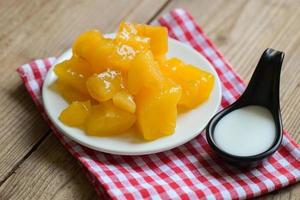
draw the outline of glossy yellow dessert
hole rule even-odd
[[[176,58],[165,58],[168,50],[168,36],[167,29],[163,27],[139,24],[121,23],[115,38],[111,39],[105,38],[98,30],[91,30],[81,34],[75,41],[72,48],[73,54],[72,58],[57,65],[54,70],[58,78],[56,83],[58,92],[71,104],[61,112],[59,118],[65,125],[83,128],[88,135],[101,136],[109,136],[122,133],[134,126],[138,128],[139,132],[145,140],[153,140],[174,133],[178,108],[193,109],[208,99],[214,84],[214,76],[210,73],[199,69]]]

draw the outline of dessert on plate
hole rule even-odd
[[[72,47],[72,58],[56,65],[54,71],[57,76],[55,86],[60,95],[70,104],[62,111],[59,118],[65,125],[81,128],[89,135],[98,136],[108,136],[120,134],[131,128],[136,128],[142,137],[146,140],[154,140],[174,133],[176,125],[176,118],[179,110],[187,112],[205,102],[209,97],[214,84],[214,76],[210,73],[184,62],[178,58],[167,58],[168,46],[168,33],[165,27],[126,23],[122,22],[114,39],[106,38],[97,30],[92,30],[82,33],[75,41]]]

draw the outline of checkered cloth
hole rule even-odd
[[[54,57],[33,61],[18,68],[19,73],[29,93],[52,130],[68,151],[78,160],[87,176],[94,186],[99,198],[128,199],[239,199],[250,198],[267,193],[297,182],[300,178],[300,149],[285,131],[282,145],[276,153],[263,162],[261,166],[250,170],[243,170],[227,165],[214,154],[207,143],[204,132],[191,141],[174,149],[160,153],[142,156],[125,156],[111,155],[95,151],[82,146],[74,142],[59,132],[48,119],[43,109],[41,98],[41,90],[44,78],[48,70],[55,61]],[[195,22],[189,13],[181,9],[177,9],[160,18],[154,23],[166,26],[169,30],[170,36],[193,47],[209,60],[216,70],[222,83],[223,94],[222,107],[226,107],[235,101],[241,94],[245,87],[242,81],[229,64]]]

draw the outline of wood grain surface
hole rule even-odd
[[[0,0],[0,92],[0,199],[96,199],[94,190],[81,171],[79,165],[66,151],[54,136],[50,134],[49,129],[37,111],[15,71],[17,66],[32,59],[59,55],[70,46],[74,38],[81,32],[89,28],[97,28],[105,32],[112,32],[122,20],[146,23],[175,8],[181,7],[191,12],[195,19],[225,56],[244,80],[248,81],[261,54],[265,48],[270,47],[285,51],[286,55],[281,78],[281,104],[284,126],[298,143],[300,143],[300,53],[300,1],[296,0],[213,0],[111,0],[50,0]],[[259,199],[300,199],[300,185],[297,184],[264,196]]]

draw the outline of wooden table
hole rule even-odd
[[[300,102],[300,1],[294,0],[278,1],[258,0],[183,0],[179,1],[165,0],[63,0],[0,0],[0,58],[1,62],[0,71],[0,159],[0,199],[95,199],[95,192],[81,171],[79,166],[53,135],[30,99],[15,70],[19,65],[32,59],[59,55],[67,49],[78,34],[90,28],[97,28],[106,32],[113,32],[122,20],[145,23],[149,23],[158,16],[174,8],[182,7],[190,11],[197,21],[241,76],[248,81],[261,54],[265,48],[270,47],[287,52],[281,78],[281,103],[284,126],[292,135],[294,139],[300,142]],[[300,184],[292,186],[262,197],[268,199],[300,199]]]

